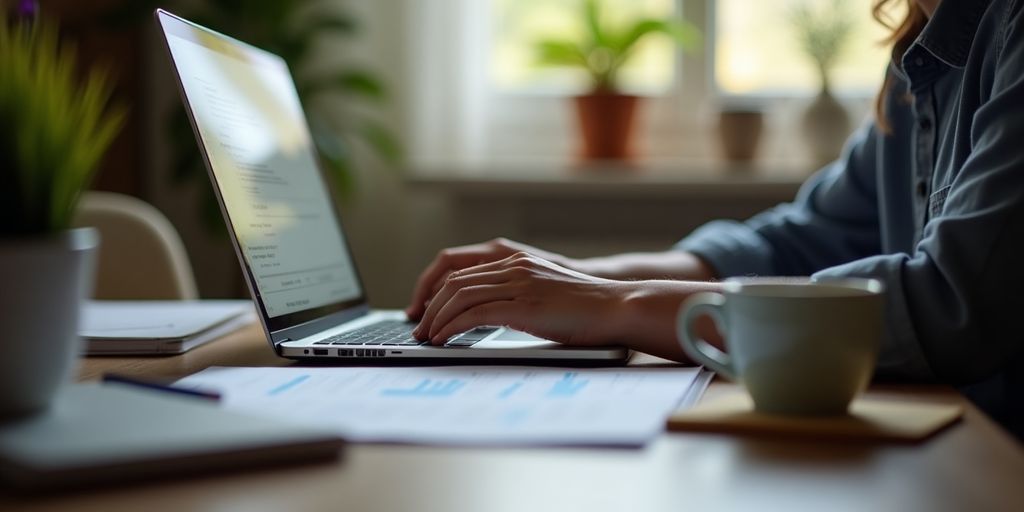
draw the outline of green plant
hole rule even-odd
[[[355,36],[360,30],[359,22],[335,2],[300,0],[205,0],[200,2],[180,2],[170,8],[189,20],[280,55],[288,64],[292,71],[318,153],[330,180],[341,195],[348,195],[354,188],[354,167],[363,157],[376,157],[393,164],[402,160],[402,148],[389,129],[368,114],[367,105],[380,107],[387,99],[387,89],[374,73],[336,62],[326,63],[318,60],[315,72],[306,70],[316,45],[325,36]],[[208,183],[202,160],[184,109],[176,104],[168,122],[167,133],[173,146],[175,179],[180,182],[200,180],[206,197],[202,205],[207,226],[222,231],[223,221],[211,188]],[[127,26],[151,22],[153,8],[168,4],[164,1],[133,0],[104,16],[108,26]]]
[[[600,0],[582,0],[582,12],[585,23],[585,36],[581,39],[547,38],[537,41],[535,49],[539,65],[582,68],[589,75],[593,91],[613,92],[618,91],[618,73],[627,62],[640,41],[652,34],[661,34],[669,37],[684,49],[693,49],[699,44],[700,33],[691,23],[670,19],[639,19],[619,28],[607,24],[602,12]]]
[[[790,20],[796,32],[802,49],[814,64],[821,80],[822,90],[829,91],[831,86],[830,73],[842,52],[854,27],[854,17],[847,11],[845,0],[833,0],[830,6],[823,6],[818,2],[806,1],[796,6],[790,14]]]
[[[82,83],[76,79],[76,57],[74,48],[59,41],[57,26],[49,21],[9,20],[6,11],[0,7],[0,59],[3,68],[0,74],[0,220],[0,236],[26,236],[56,232],[69,227],[81,192],[87,188],[100,160],[123,124],[124,111],[109,102],[112,91],[104,72],[91,70]]]

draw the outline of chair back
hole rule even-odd
[[[85,193],[80,203],[74,222],[75,226],[93,226],[101,233],[97,273],[93,297],[97,299],[114,300],[155,300],[198,299],[198,294],[193,272],[181,238],[169,220],[153,206],[135,197],[115,193],[90,191]]]

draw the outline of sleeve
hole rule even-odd
[[[820,270],[881,252],[875,169],[876,129],[873,122],[866,122],[848,141],[840,159],[819,171],[802,186],[795,201],[766,211],[744,222],[730,221],[715,221],[701,227],[677,244],[676,248],[697,254],[716,270],[720,277],[751,275],[809,275]]]
[[[876,256],[823,270],[816,276],[859,276],[880,278],[889,284],[888,331],[879,365],[909,376],[920,375],[922,355],[938,378],[956,384],[967,384],[984,380],[1024,354],[1024,330],[1019,319],[1024,309],[1024,296],[1018,288],[1024,284],[1024,152],[1021,148],[1024,132],[1024,75],[1019,64],[1024,62],[1024,42],[1019,11],[1007,24],[1009,28],[999,60],[990,98],[975,113],[971,139],[973,150],[953,180],[940,214],[929,221],[913,253]]]

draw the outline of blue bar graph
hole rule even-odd
[[[270,397],[281,393],[297,385],[306,380],[311,376],[308,375],[301,375],[280,385],[272,389],[267,393]]]
[[[465,382],[459,379],[441,380],[424,379],[417,386],[410,388],[391,388],[381,390],[381,396],[400,397],[444,397],[451,396],[460,389],[465,386]]]
[[[550,397],[566,397],[573,396],[585,387],[589,381],[586,379],[577,379],[577,374],[574,372],[566,372],[561,380],[555,382],[547,395]]]
[[[518,382],[509,386],[498,393],[498,399],[504,399],[509,398],[513,393],[523,386],[523,382]]]

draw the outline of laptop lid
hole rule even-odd
[[[278,56],[190,22],[159,9],[155,13],[169,51],[182,96],[243,272],[271,343],[305,337],[368,312],[366,294],[324,179],[299,97],[286,63]]]

